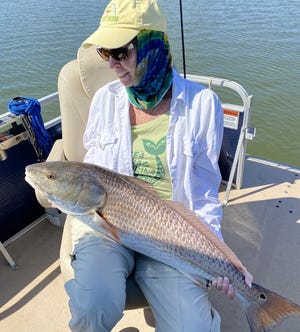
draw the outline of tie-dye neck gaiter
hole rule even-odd
[[[160,103],[166,93],[172,84],[172,69],[171,64],[172,60],[170,50],[168,39],[166,34],[158,31],[142,30],[137,36],[137,65],[135,73],[135,82],[133,86],[126,88],[130,102],[135,106],[141,109],[146,110],[151,109]]]

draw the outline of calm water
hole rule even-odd
[[[185,39],[187,71],[199,74],[226,78],[237,81],[254,97],[252,110],[251,125],[257,127],[257,135],[254,141],[248,144],[248,153],[300,167],[300,108],[299,104],[300,54],[300,8],[298,0],[255,0],[251,1],[237,0],[213,1],[184,0]],[[100,16],[107,2],[98,0],[50,0],[46,1],[22,0],[0,0],[0,113],[6,112],[6,106],[9,99],[20,94],[37,98],[56,91],[57,76],[63,64],[76,57],[76,51],[82,42],[98,25]],[[169,21],[169,35],[174,61],[178,70],[182,71],[179,12],[179,1],[160,0]],[[56,115],[55,107],[47,107],[43,112],[43,118],[48,119]]]

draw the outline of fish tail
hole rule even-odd
[[[260,300],[254,303],[249,305],[246,309],[246,314],[250,328],[251,332],[265,332],[270,331],[273,327],[277,325],[284,319],[290,316],[300,316],[300,306],[273,292],[253,283],[252,287],[256,289],[259,293]]]

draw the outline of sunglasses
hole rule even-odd
[[[114,49],[97,48],[96,50],[97,52],[101,57],[104,61],[109,61],[109,58],[110,56],[117,61],[123,62],[123,61],[127,60],[129,51],[133,49],[134,48],[135,40],[135,39],[126,47],[122,47]]]

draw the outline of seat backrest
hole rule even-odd
[[[78,161],[82,161],[86,151],[83,146],[82,139],[87,122],[90,104],[95,93],[99,88],[107,83],[116,79],[116,77],[113,70],[109,68],[108,63],[103,61],[96,52],[96,46],[80,47],[77,54],[77,59],[69,62],[61,69],[58,79],[58,86],[59,98],[62,126],[63,150],[67,160]]]

